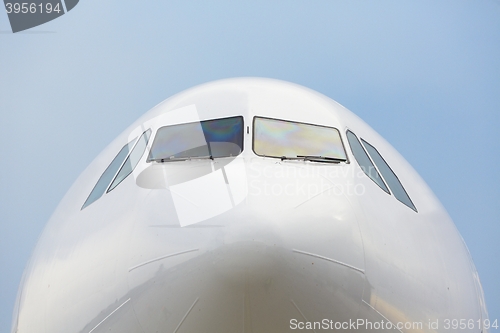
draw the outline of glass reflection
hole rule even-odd
[[[377,150],[377,149],[367,142],[361,138],[363,144],[377,166],[392,192],[397,199],[415,211],[417,210],[401,183],[396,175]]]
[[[158,130],[149,155],[148,162],[153,161],[165,162],[174,160],[183,160],[193,158],[214,158],[236,156],[240,154],[243,149],[243,118],[242,116],[228,118],[218,119],[184,124],[172,125],[162,127]]]
[[[110,164],[103,173],[94,187],[89,196],[83,205],[81,209],[83,209],[98,199],[103,195],[111,181],[134,145],[137,138],[132,140],[132,141],[125,145],[123,147]]]
[[[149,129],[143,133],[139,139],[139,140],[125,161],[122,167],[113,181],[110,187],[107,192],[109,192],[112,190],[124,180],[134,170],[138,163],[140,159],[143,155],[151,134],[151,130]]]
[[[363,148],[361,144],[355,134],[350,131],[347,131],[347,138],[351,147],[352,152],[359,165],[365,174],[371,179],[382,189],[387,193],[390,193],[386,185],[380,176],[377,170],[370,159],[368,155]]]
[[[264,156],[286,158],[300,158],[302,157],[317,158],[313,161],[321,161],[325,162],[331,159],[334,160],[346,161],[346,156],[340,135],[338,130],[334,128],[322,126],[258,117],[254,117],[254,136],[253,147],[254,151],[257,155]]]

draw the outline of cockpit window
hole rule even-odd
[[[409,207],[415,211],[417,210],[398,178],[383,158],[375,148],[367,142],[365,140],[361,139],[366,149],[372,158],[377,167],[384,178],[395,197],[401,202]]]
[[[347,161],[346,155],[339,131],[335,128],[268,118],[260,117],[254,117],[254,126],[253,150],[258,156],[275,157],[285,159],[296,159],[307,160],[317,162],[332,162],[336,163]]]
[[[144,152],[152,130],[148,129],[138,139],[136,138],[131,141],[123,147],[103,173],[94,187],[81,209],[82,210],[100,198],[103,194],[111,191],[129,175],[137,165]]]
[[[144,152],[148,142],[151,134],[151,130],[149,129],[143,133],[137,142],[118,173],[110,186],[107,192],[109,192],[122,182],[134,169],[137,165]]]
[[[389,191],[386,185],[367,154],[361,145],[361,144],[355,134],[350,131],[347,131],[347,137],[353,154],[359,165],[365,174],[377,184],[381,188],[386,192],[389,193]]]
[[[157,132],[147,161],[165,162],[203,158],[216,158],[236,156],[242,152],[243,148],[243,117],[239,116],[235,117],[225,118],[190,123],[165,126],[160,128]]]
[[[105,192],[113,178],[116,174],[118,170],[123,163],[127,156],[129,152],[135,144],[137,138],[132,140],[132,141],[125,145],[123,147],[103,173],[94,187],[81,209],[83,209],[101,197]]]

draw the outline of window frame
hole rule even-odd
[[[349,157],[347,153],[346,147],[344,143],[344,139],[342,137],[341,132],[338,128],[330,126],[315,124],[297,121],[281,119],[277,118],[260,116],[254,115],[252,122],[252,150],[255,155],[262,157],[282,159],[282,156],[260,155],[255,150],[255,133],[256,129],[255,122],[257,118],[272,120],[292,123],[296,124],[314,126],[319,127],[336,130],[337,131],[343,148],[346,161],[342,163],[349,164],[350,162]],[[340,164],[338,163],[332,163],[335,164]]]
[[[136,138],[122,146],[122,147],[111,161],[102,172],[100,176],[87,197],[82,206],[81,209],[82,210],[101,198],[102,196],[106,194],[109,186],[113,181],[121,168],[124,162],[127,158],[131,150],[130,147],[127,152],[124,156],[122,160],[118,165],[116,169],[112,174],[109,179],[106,185],[104,186],[101,194],[90,202],[89,201],[92,195],[96,190],[101,181],[104,181],[103,178],[108,170],[113,164],[117,158],[121,155],[125,148],[130,145],[134,146],[138,138]]]
[[[106,193],[106,194],[110,192],[116,188],[118,186],[132,173],[139,163],[142,158],[144,154],[147,150],[149,141],[151,138],[152,131],[153,130],[149,129],[143,132],[136,140],[133,146],[130,150],[127,156],[123,162],[110,183],[107,188]],[[110,186],[112,186],[128,160],[141,140],[149,130],[149,136],[145,142],[145,146],[143,151],[139,158],[139,159],[136,165],[132,167],[131,171],[120,180],[117,184],[112,187]]]
[[[241,125],[242,123],[241,130],[241,150],[239,154],[234,156],[213,157],[214,159],[223,158],[232,158],[236,157],[240,155],[244,152],[245,146],[245,117],[241,115],[230,116],[221,118],[217,118],[181,123],[173,124],[162,126],[156,129],[151,145],[151,148],[146,159],[146,163],[158,162],[157,159],[151,159],[151,150],[153,147],[159,131],[163,128],[173,126],[200,123],[200,127],[202,122],[221,120],[233,118],[241,118]],[[186,161],[192,160],[190,158],[186,158]],[[163,161],[158,163],[164,163]],[[167,160],[167,158],[164,159]],[[197,158],[192,158],[195,159]]]
[[[406,190],[401,181],[389,164],[375,146],[374,146],[362,138],[360,138],[361,143],[363,147],[369,156],[373,161],[373,158],[369,152],[365,145],[368,145],[375,150],[383,162],[394,176],[398,182],[406,196],[411,204],[411,206],[404,202],[394,194],[394,190],[391,187],[383,174],[377,164],[373,162],[377,168],[381,177],[382,177],[390,191],[393,196],[400,202],[417,213],[419,213],[413,201]]]
[[[357,164],[361,169],[365,175],[381,189],[387,194],[391,196],[392,194],[390,189],[385,180],[380,172],[380,171],[372,159],[370,155],[366,150],[361,141],[360,142],[361,138],[356,135],[352,130],[348,129],[346,131],[346,136],[349,143],[351,152],[353,154],[355,161],[356,159]],[[385,187],[385,189],[379,184],[371,177],[367,174],[356,157],[352,149],[352,145],[349,141],[347,134],[349,131],[356,139],[362,149],[366,155],[366,156],[371,163],[381,180]]]
[[[127,160],[131,157],[130,156],[134,151],[137,145],[141,139],[148,131],[152,132],[151,128],[144,131],[138,136],[129,142],[122,146],[122,147],[111,161],[102,172],[100,176],[84,202],[80,210],[82,210],[86,208],[103,197],[106,194],[110,192],[114,189],[130,175],[133,171],[139,162],[132,168],[132,172],[128,174],[118,183],[114,187],[110,189],[111,185],[115,182],[116,177],[118,176]],[[115,160],[126,147],[131,145],[127,153],[110,179],[107,185],[104,187],[104,191],[96,198],[87,204],[89,199],[99,183],[106,172],[110,167]],[[139,161],[143,158],[144,153],[147,149],[149,141],[151,138],[151,132],[146,143],[144,150],[140,156]]]

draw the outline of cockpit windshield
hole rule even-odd
[[[335,163],[344,162],[347,160],[346,155],[339,131],[335,128],[309,124],[259,117],[254,117],[254,129],[253,150],[257,155],[285,159],[315,161],[313,162]]]
[[[157,132],[147,161],[165,162],[195,159],[216,158],[236,156],[242,152],[243,148],[243,117],[237,116],[235,117],[225,118],[182,124],[165,126],[160,128]]]

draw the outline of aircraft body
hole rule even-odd
[[[47,224],[24,272],[13,317],[12,333],[185,332],[277,332],[355,329],[364,332],[488,332],[488,316],[479,278],[467,248],[448,214],[419,175],[390,144],[358,117],[328,97],[301,86],[277,80],[239,77],[205,84],[174,95],[149,111],[122,133],[85,170],[65,196]],[[453,319],[468,326],[454,329]]]

